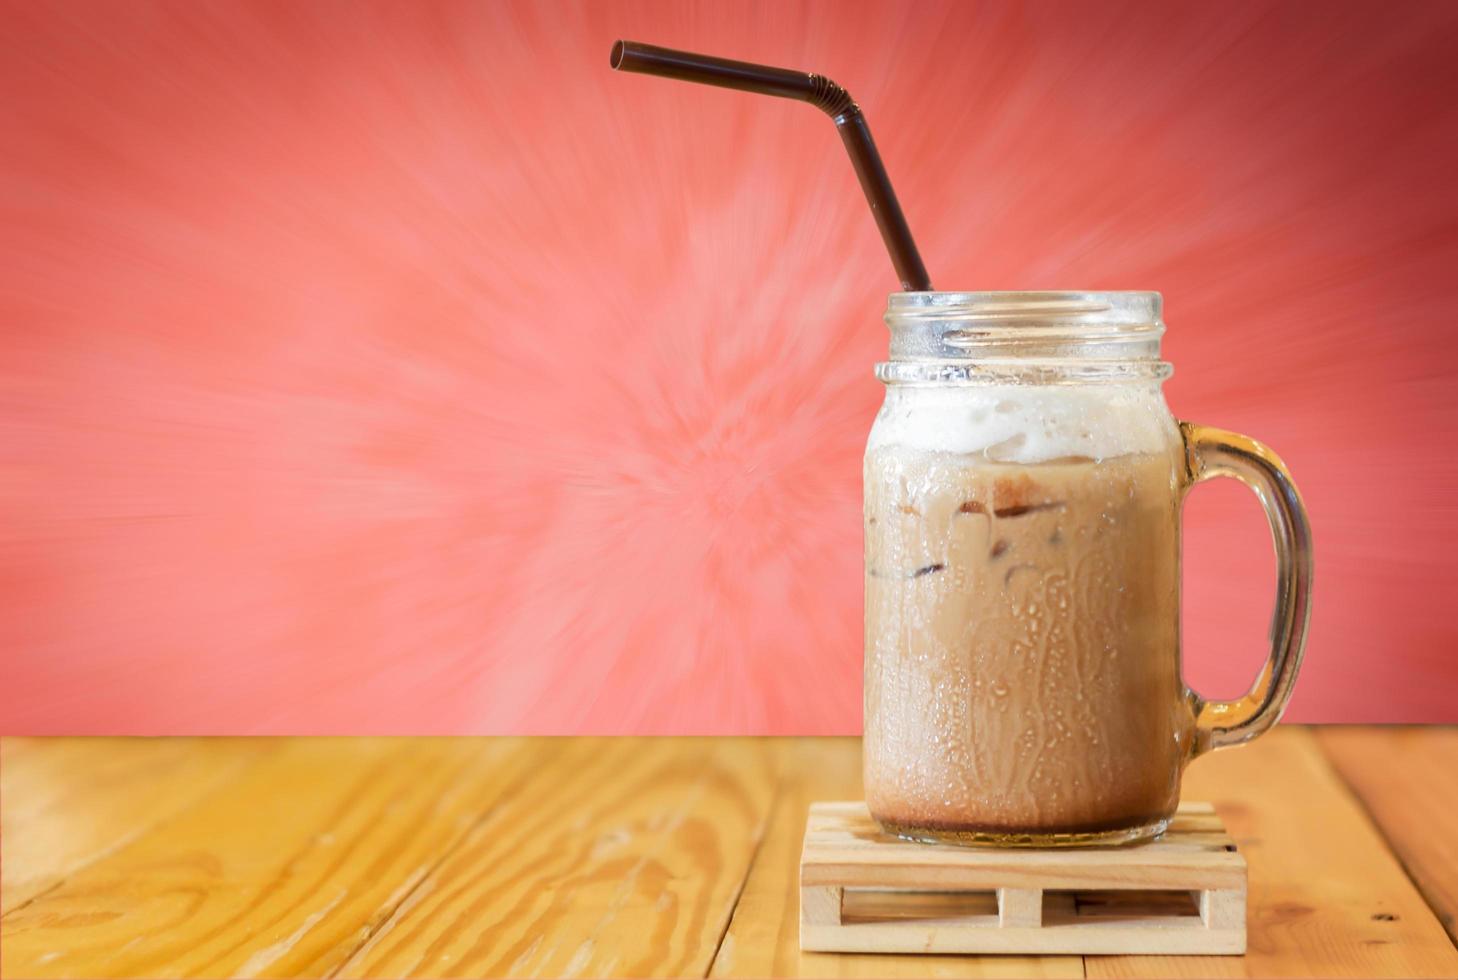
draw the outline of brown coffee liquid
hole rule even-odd
[[[865,793],[872,816],[890,829],[915,836],[1084,835],[1146,826],[1168,817],[1177,805],[1179,775],[1187,755],[1193,712],[1179,675],[1179,576],[1176,459],[1159,454],[1014,465],[950,453],[881,446],[867,453],[865,473],[866,569]]]

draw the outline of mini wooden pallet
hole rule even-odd
[[[905,953],[1150,954],[1240,954],[1246,950],[1246,863],[1210,803],[1182,803],[1165,836],[1147,844],[1121,847],[1066,849],[992,849],[916,843],[883,834],[861,802],[825,802],[811,805],[800,865],[800,947],[804,951]]]

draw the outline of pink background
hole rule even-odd
[[[869,372],[886,347],[880,316],[894,279],[832,126],[811,108],[609,72],[609,45],[619,36],[826,72],[864,104],[936,283],[943,288],[1149,288],[1166,294],[1171,406],[1179,416],[1249,432],[1279,449],[1300,479],[1316,528],[1317,592],[1308,662],[1289,718],[1311,721],[1457,721],[1458,387],[1458,4],[885,4],[19,3],[0,9],[0,651],[0,729],[9,732],[857,732],[860,724],[860,450],[882,392]],[[1187,675],[1209,695],[1243,690],[1262,656],[1274,567],[1256,502],[1236,485],[1198,489],[1187,513]]]

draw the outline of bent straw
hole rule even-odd
[[[860,108],[844,88],[824,76],[619,40],[611,50],[612,69],[648,74],[808,102],[826,112],[835,123],[905,291],[931,291],[930,280]]]

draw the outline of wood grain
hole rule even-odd
[[[0,813],[0,914],[7,913],[60,883],[66,876],[136,839],[157,823],[214,791],[270,749],[266,742],[239,739],[39,739],[0,738],[0,767],[6,799]]]
[[[1436,904],[1452,909],[1454,732],[1281,729],[1246,748],[1201,759],[1187,774],[1186,798],[1214,801],[1250,866],[1249,954],[1244,958],[867,956],[799,953],[797,870],[809,803],[859,796],[859,741],[852,739],[555,739],[5,740],[0,743],[0,885],[7,903],[0,924],[0,972],[7,976],[396,976],[400,975],[1029,976],[1214,976],[1458,976],[1458,953],[1362,807],[1369,808]],[[1362,800],[1345,785],[1319,746],[1325,746]]]
[[[401,904],[432,868],[500,796],[534,771],[535,745],[512,739],[291,739],[259,741],[265,756],[209,795],[167,816],[165,800],[136,837],[4,917],[0,972],[12,976],[321,976],[331,971]],[[103,743],[75,743],[80,770],[105,769],[112,748]],[[16,853],[38,846],[24,835],[16,835]],[[204,742],[198,750],[205,759],[212,749]]]
[[[1458,729],[1429,727],[1411,728],[1336,727],[1319,729],[1318,739],[1327,756],[1377,824],[1451,937],[1458,942]]]
[[[860,745],[858,739],[805,739],[786,744],[783,754],[780,787],[770,825],[712,967],[713,977],[1083,977],[1079,956],[1052,957],[883,955],[871,956],[830,953],[801,953],[798,942],[798,865],[809,806],[813,801],[855,798],[860,795]]]
[[[1184,797],[1214,802],[1249,864],[1248,953],[1243,957],[1086,957],[1089,977],[1458,977],[1458,952],[1379,834],[1323,756],[1311,731],[1284,726],[1248,746],[1197,760],[1185,776]]]
[[[707,971],[763,832],[774,789],[774,744],[758,739],[633,739],[565,741],[550,765],[510,795],[420,887],[340,971],[340,976],[701,976]]]

